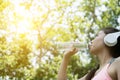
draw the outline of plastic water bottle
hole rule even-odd
[[[79,50],[83,50],[89,47],[88,46],[86,43],[82,42],[58,42],[56,43],[58,50],[62,51],[66,51],[71,49],[73,46],[73,48],[77,48]]]

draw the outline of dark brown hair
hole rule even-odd
[[[109,47],[107,46],[109,50],[110,54],[113,58],[116,58],[120,56],[120,48],[119,50],[120,46],[120,36],[118,39],[118,43],[114,46],[113,47]],[[112,27],[107,27],[100,30],[104,31],[105,34],[114,33],[114,32],[118,32],[119,30]],[[98,67],[93,69],[93,70],[90,71],[86,77],[86,80],[91,80],[91,79],[94,75],[96,71],[99,67],[99,64]]]

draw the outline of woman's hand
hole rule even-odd
[[[73,48],[73,46],[69,51],[65,52],[64,57],[64,58],[68,59],[76,53],[78,52],[77,48]]]

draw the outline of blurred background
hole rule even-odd
[[[87,44],[93,39],[98,31],[102,28],[109,26],[115,27],[119,29],[120,29],[120,1],[118,0],[0,0],[0,80],[56,80],[59,67],[63,57],[64,51],[60,51],[60,49],[56,46],[56,42],[72,42],[76,41],[79,42],[83,42]],[[89,72],[93,67],[96,67],[97,63],[97,59],[93,56],[89,54],[89,51],[86,47],[85,49],[80,51],[75,55],[72,58],[69,66],[68,67],[68,79],[71,80],[76,80],[81,77],[85,74]]]

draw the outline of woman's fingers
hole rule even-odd
[[[78,51],[77,48],[71,48],[70,50],[65,53],[65,57],[69,58],[70,57],[76,53]]]
[[[71,52],[71,54],[75,54],[78,50],[77,48],[73,48]]]

